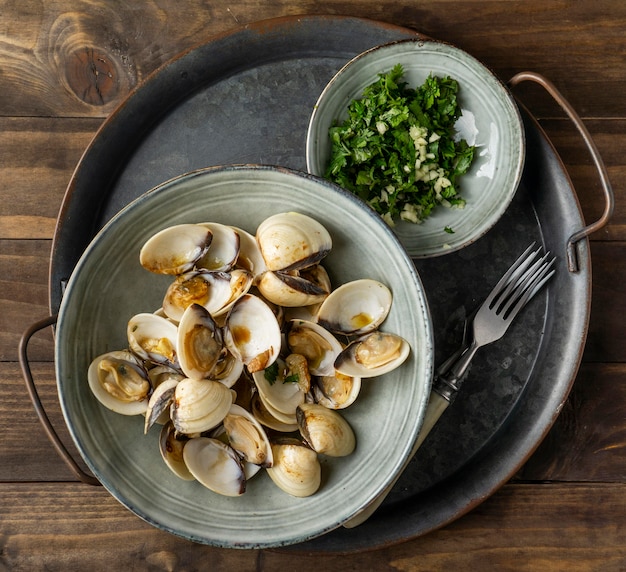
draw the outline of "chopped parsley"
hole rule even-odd
[[[348,118],[341,124],[332,125],[329,132],[332,145],[331,158],[325,177],[357,195],[373,207],[391,226],[397,218],[418,224],[428,217],[437,205],[463,207],[466,201],[459,194],[458,178],[469,170],[474,157],[474,148],[462,139],[455,138],[454,124],[462,113],[457,98],[459,87],[457,80],[429,75],[424,84],[413,90],[403,80],[403,67],[398,63],[390,72],[379,74],[379,80],[364,89],[363,97],[352,101],[348,108]]]
[[[264,376],[270,385],[273,385],[279,377],[279,367],[277,362],[275,362],[268,367],[264,369]],[[294,373],[289,375],[285,376],[282,383],[299,383],[299,373]]]
[[[268,367],[264,369],[264,376],[271,386],[275,383],[278,376],[279,371],[277,362],[274,362]]]

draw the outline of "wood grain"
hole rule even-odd
[[[249,0],[235,4],[224,3],[202,4],[146,1],[140,4],[82,0],[71,4],[55,3],[51,9],[41,10],[36,2],[4,3],[3,20],[21,25],[6,25],[0,32],[0,58],[3,63],[3,89],[0,93],[0,108],[7,116],[79,116],[104,117],[141,81],[176,54],[206,40],[211,36],[263,19],[300,14],[327,14],[365,17],[407,26],[433,37],[457,44],[488,65],[505,81],[517,71],[530,70],[542,73],[562,86],[566,96],[582,114],[598,117],[624,116],[625,104],[615,93],[624,93],[626,85],[623,68],[626,39],[623,33],[626,5],[608,0],[592,2],[571,2],[563,0],[542,3],[519,1],[466,2],[462,1],[422,2],[416,5],[389,4],[366,0],[346,2],[305,0],[267,3]],[[544,105],[535,112],[541,116],[552,107]]]
[[[3,446],[0,450],[0,571],[63,570],[167,570],[256,571],[309,569],[393,571],[444,570],[611,572],[626,571],[626,421],[623,404],[626,400],[626,306],[626,162],[623,155],[626,148],[626,3],[609,0],[422,0],[410,3],[364,0],[244,0],[238,3],[177,0],[114,1],[107,0],[27,0],[0,3],[0,428]],[[429,535],[367,553],[343,555],[307,554],[304,550],[236,551],[197,545],[152,527],[124,508],[103,488],[79,484],[52,447],[36,417],[17,363],[17,344],[26,326],[48,315],[48,263],[57,218],[72,171],[100,125],[137,86],[177,54],[222,33],[269,18],[302,14],[361,16],[408,27],[459,46],[487,64],[503,81],[524,70],[539,72],[552,81],[583,118],[607,166],[617,200],[611,223],[591,237],[593,276],[592,311],[583,361],[571,394],[547,437],[513,480],[465,516]],[[594,221],[603,210],[599,180],[588,153],[574,127],[540,87],[524,84],[515,88],[514,93],[539,121],[565,163],[587,221]],[[59,405],[54,376],[54,344],[50,329],[36,335],[29,346],[29,357],[42,402],[60,436],[78,460]]]
[[[0,525],[0,562],[11,571],[50,570],[104,570],[111,566],[112,554],[118,570],[168,570],[255,571],[321,569],[329,572],[350,570],[393,571],[495,570],[500,571],[586,571],[621,572],[626,565],[626,537],[622,526],[617,525],[625,510],[626,484],[584,485],[507,485],[464,518],[429,535],[375,551],[348,555],[308,553],[302,550],[240,551],[202,546],[176,537],[146,524],[120,505],[104,491],[80,484],[51,483],[37,485],[8,483],[0,485],[0,512],[3,516]]]

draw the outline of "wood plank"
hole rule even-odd
[[[605,204],[600,178],[585,144],[570,120],[548,120],[539,121],[563,162],[579,200],[584,219],[589,224],[599,219],[604,210]],[[623,152],[625,141],[621,141],[626,135],[626,120],[617,118],[612,120],[600,121],[589,119],[583,120],[603,160],[616,199],[614,213],[607,226],[590,236],[592,241],[617,240],[626,240],[626,204],[617,198],[625,196],[626,160]]]
[[[620,262],[626,260],[626,242],[593,242],[591,246],[592,268],[592,305],[588,336],[583,357],[584,361],[603,362],[626,362],[626,323],[624,319],[626,312],[626,266]]]
[[[0,155],[3,159],[3,201],[0,205],[0,239],[52,238],[67,185],[82,154],[101,123],[100,119],[75,119],[67,120],[44,118],[0,118]],[[581,139],[569,120],[542,120],[541,124],[565,163],[565,167],[579,196],[583,213],[588,223],[598,219],[604,207],[598,174]],[[616,197],[625,194],[626,163],[622,149],[626,148],[626,120],[605,120],[589,119],[584,122],[592,135],[607,168]],[[626,205],[617,200],[614,215],[606,228],[592,236],[592,240],[626,240]]]
[[[459,569],[464,570],[549,571],[596,570],[618,572],[626,568],[626,536],[622,527],[616,526],[626,511],[626,484],[582,485],[508,485],[467,515],[444,528],[423,537],[371,552],[349,555],[309,553],[302,550],[235,551],[194,544],[148,525],[118,504],[106,491],[85,485],[62,483],[38,484],[0,484],[0,514],[1,562],[7,570],[18,571],[40,569],[72,571],[108,569],[113,558],[117,569],[146,570],[150,569],[231,571],[235,570],[322,569],[330,572],[351,569],[386,571],[439,570]]]
[[[583,365],[575,381],[572,392],[553,428],[536,452],[515,478],[527,481],[600,482],[624,482],[626,476],[622,453],[626,448],[626,420],[623,414],[623,404],[626,400],[626,385],[620,382],[626,375],[626,364],[598,364],[588,363]],[[57,455],[40,425],[27,393],[18,364],[0,362],[0,432],[12,446],[0,448],[0,482],[35,480],[47,481],[75,480],[73,475]],[[80,461],[80,457],[74,447],[62,415],[57,394],[53,363],[33,363],[32,368],[36,386],[45,409],[63,441],[76,459]]]
[[[83,152],[101,123],[100,119],[76,120],[55,120],[47,118],[0,118],[0,156],[2,160],[2,175],[3,194],[0,206],[0,239],[43,238],[52,238],[63,197],[72,173]]]
[[[626,478],[626,464],[623,459],[626,448],[626,420],[622,406],[626,401],[626,386],[623,382],[626,375],[625,363],[597,364],[584,363],[581,368],[568,399],[551,430],[534,454],[518,474],[517,478],[535,481],[573,481],[624,482]]]
[[[450,1],[421,3],[415,7],[362,0],[335,4],[330,10],[308,0],[267,3],[249,0],[234,6],[228,4],[206,5],[175,0],[142,2],[141,6],[108,2],[104,0],[48,3],[45,11],[33,0],[3,5],[3,24],[0,28],[0,67],[3,71],[0,87],[0,107],[4,115],[105,117],[143,79],[178,53],[216,35],[259,20],[289,15],[320,13],[364,17],[411,27],[433,37],[455,43],[488,65],[505,81],[516,72],[530,70],[543,73],[560,87],[571,102],[583,115],[598,117],[624,116],[624,100],[614,95],[626,91],[622,54],[626,52],[626,39],[623,33],[626,5],[606,0],[591,2],[534,2],[502,0],[487,2]],[[553,108],[539,99],[538,115],[551,114]]]
[[[50,252],[50,240],[0,240],[0,360],[17,360],[17,350],[19,341],[26,328],[49,315],[48,296],[48,271]],[[51,332],[45,331],[34,336],[29,347],[29,357],[33,360],[53,360],[53,346]]]

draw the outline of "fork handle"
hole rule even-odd
[[[408,457],[402,469],[393,480],[384,490],[359,512],[342,525],[346,528],[353,528],[365,522],[379,507],[392,489],[410,461],[415,455],[417,451],[439,419],[451,402],[438,393],[432,390],[430,397],[424,420],[418,436]]]
[[[449,402],[451,402],[459,388],[458,383],[465,373],[476,352],[481,347],[473,339],[471,343],[467,348],[456,360],[447,371],[437,376],[433,388],[436,392]]]

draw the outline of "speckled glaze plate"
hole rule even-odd
[[[467,202],[463,209],[438,207],[420,225],[396,220],[395,231],[411,256],[421,258],[444,255],[462,249],[474,242],[492,228],[509,206],[517,189],[523,170],[525,152],[522,119],[511,94],[501,81],[477,60],[462,50],[443,42],[419,39],[409,39],[378,46],[358,55],[341,69],[324,89],[314,107],[307,135],[307,169],[313,174],[324,176],[330,159],[331,145],[328,133],[331,126],[346,119],[350,102],[361,97],[364,89],[398,64],[403,65],[404,79],[409,87],[421,86],[428,76],[451,77],[459,82],[459,103],[463,113],[455,125],[456,136],[477,147],[471,169],[459,179],[459,190]]]
[[[460,517],[490,496],[513,475],[543,439],[565,401],[579,365],[585,341],[590,305],[591,277],[588,241],[577,243],[580,272],[569,272],[565,263],[567,238],[584,225],[577,198],[559,157],[531,114],[520,106],[526,138],[526,162],[518,191],[500,221],[476,243],[446,256],[415,261],[430,309],[435,341],[435,365],[447,358],[460,341],[462,320],[484,297],[509,265],[533,239],[557,255],[557,273],[547,288],[534,298],[503,339],[478,353],[454,405],[446,411],[384,504],[365,524],[353,529],[340,528],[288,549],[312,552],[348,552],[378,548],[420,536]],[[314,104],[332,76],[354,56],[374,46],[401,39],[421,37],[413,30],[356,18],[326,17],[296,17],[257,23],[217,37],[169,62],[142,85],[106,120],[84,154],[69,185],[58,220],[50,269],[50,310],[57,314],[66,281],[93,237],[123,207],[155,185],[186,172],[212,165],[239,163],[267,163],[306,171],[305,146],[307,127]],[[413,320],[410,312],[402,319]]]

